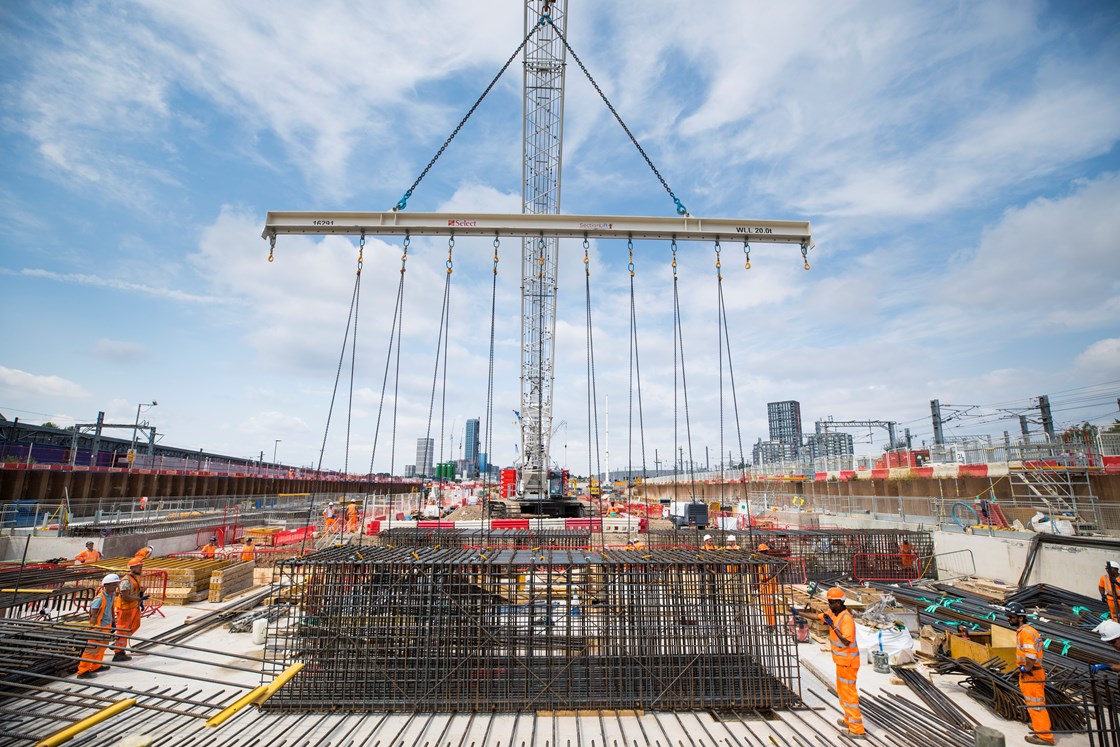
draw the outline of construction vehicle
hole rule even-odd
[[[677,529],[684,527],[695,527],[699,529],[706,528],[709,522],[709,510],[707,504],[696,500],[690,501],[675,501],[670,504],[670,512],[669,519]]]

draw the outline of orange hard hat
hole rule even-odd
[[[769,550],[769,546],[767,544],[763,543],[758,546],[757,551],[760,552],[765,552]]]
[[[845,592],[839,587],[833,587],[827,591],[826,598],[829,600],[834,600],[845,601]]]
[[[131,567],[143,564],[143,559],[138,557],[133,557],[127,562],[128,567]]]

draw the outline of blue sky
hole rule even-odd
[[[1058,424],[1113,421],[1120,380],[1120,9],[1111,2],[839,3],[712,3],[700,13],[678,2],[596,3],[571,0],[568,38],[677,194],[697,217],[811,220],[817,245],[806,273],[795,248],[755,246],[746,272],[739,247],[724,247],[724,272],[740,428],[746,448],[766,432],[766,401],[798,399],[808,430],[818,418],[896,420],[919,440],[930,438],[929,401],[980,406],[948,429],[951,434],[1017,432],[1018,420],[998,419],[1001,410],[1028,412],[1033,396],[1050,393]],[[160,401],[147,415],[169,444],[241,456],[267,455],[296,465],[317,463],[353,285],[356,244],[343,238],[281,237],[272,265],[260,233],[267,210],[387,210],[394,204],[523,37],[520,4],[511,2],[142,2],[7,3],[0,7],[1,164],[0,175],[0,413],[34,422],[133,421],[138,402]],[[577,68],[568,65],[562,211],[581,214],[669,216],[674,206]],[[521,71],[515,63],[417,190],[408,210],[519,212]],[[377,240],[366,246],[350,457],[337,405],[323,465],[364,471],[370,460],[399,266],[400,245]],[[491,246],[460,240],[456,250],[443,455],[458,450],[465,418],[485,415]],[[414,240],[406,278],[405,337],[394,467],[401,471],[427,428],[446,241]],[[673,451],[672,286],[668,246],[653,242],[636,245],[636,284],[647,465]],[[693,457],[720,451],[719,364],[712,246],[681,246],[680,287]],[[611,467],[642,459],[629,425],[628,290],[625,245],[596,241],[591,252],[598,393],[610,397]],[[589,461],[582,250],[561,244],[557,369],[554,456],[583,472]],[[504,465],[514,459],[520,269],[516,242],[508,242],[499,270],[494,455]],[[738,453],[730,391],[724,391],[723,450]],[[382,425],[375,469],[389,469],[391,432]],[[857,451],[877,453],[883,436],[856,432]]]

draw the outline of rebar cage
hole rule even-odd
[[[582,549],[592,547],[593,539],[590,530],[543,529],[539,530],[478,528],[474,529],[399,527],[382,531],[372,539],[374,544],[387,547],[445,547],[465,549],[499,548],[504,549]]]
[[[869,571],[915,571],[904,575],[907,579],[935,575],[933,565],[921,566],[917,560],[933,556],[933,541],[929,531],[874,529],[779,529],[754,527],[742,531],[712,529],[700,530],[690,527],[677,530],[650,530],[648,539],[652,547],[675,547],[688,548],[701,546],[703,535],[711,534],[716,545],[725,546],[727,535],[734,534],[743,549],[752,550],[763,542],[769,547],[768,552],[779,558],[803,561],[806,579],[817,582],[854,576],[880,578]],[[914,556],[913,566],[910,561],[902,556]]]
[[[801,701],[796,646],[783,623],[768,625],[758,584],[782,564],[745,553],[698,551],[607,552],[398,548],[342,546],[282,563],[279,583],[290,602],[288,615],[273,623],[262,676],[270,678],[298,660],[305,663],[303,670],[267,703],[267,708],[285,711],[345,710],[504,711],[622,708],[685,710],[708,708],[772,709]]]

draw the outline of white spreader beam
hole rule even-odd
[[[309,212],[269,211],[262,235],[266,240],[282,234],[405,235],[572,238],[597,238],[696,241],[793,243],[806,248],[813,246],[809,221],[771,221],[685,217],[592,216],[585,215],[380,212]]]

